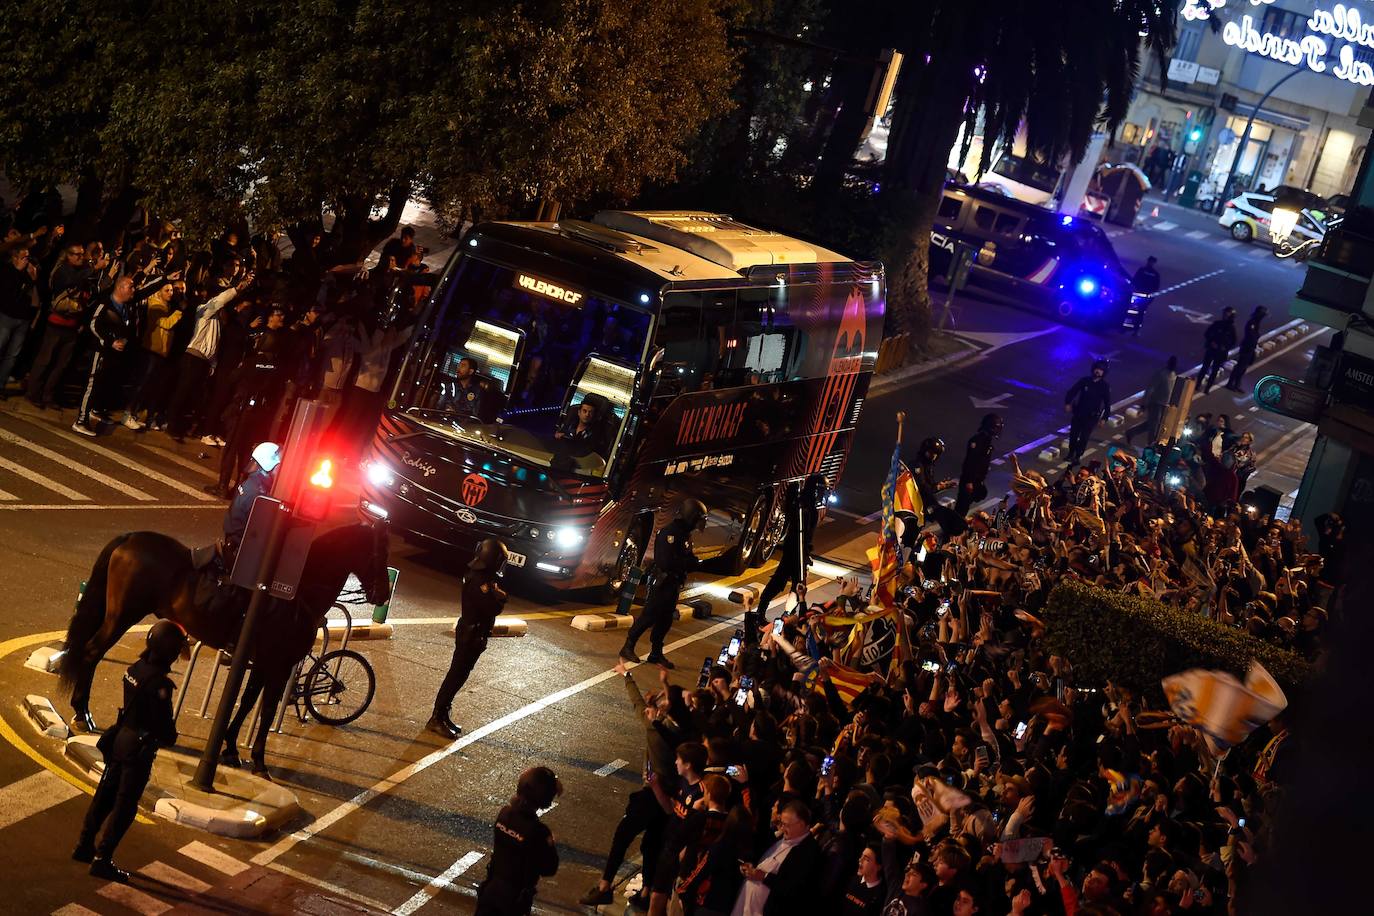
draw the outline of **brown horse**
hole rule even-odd
[[[205,573],[193,568],[191,551],[175,539],[155,532],[137,532],[118,536],[102,549],[67,630],[66,649],[58,665],[62,683],[71,689],[74,729],[96,730],[88,708],[95,666],[128,630],[149,613],[177,622],[195,639],[220,650],[233,643],[242,620],[236,612],[213,612],[205,589],[197,589]],[[226,735],[222,760],[237,766],[237,735],[260,691],[263,695],[262,715],[252,748],[253,772],[265,773],[265,743],[292,669],[306,656],[330,607],[336,600],[350,573],[356,574],[370,603],[383,603],[391,596],[387,568],[387,535],[384,525],[365,523],[339,527],[317,537],[311,545],[294,601],[271,600],[258,615],[249,656],[252,666],[242,701]]]

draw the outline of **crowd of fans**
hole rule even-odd
[[[698,687],[640,684],[622,667],[631,704],[643,721],[646,749],[642,789],[630,794],[599,881],[580,902],[609,904],[628,848],[640,837],[643,887],[629,902],[661,914],[675,897],[689,916],[800,914],[1220,914],[1246,911],[1247,874],[1266,855],[1273,816],[1297,749],[1283,714],[1229,750],[1218,747],[1170,713],[1161,692],[1077,680],[1071,662],[1046,650],[1043,609],[1055,584],[1075,578],[1113,591],[1147,596],[1286,646],[1320,663],[1327,614],[1341,581],[1343,524],[1336,515],[1322,519],[1319,549],[1312,554],[1298,525],[1276,520],[1236,499],[1210,500],[1184,483],[1148,472],[1138,455],[1115,449],[1104,463],[1071,468],[1056,482],[1014,464],[1013,490],[995,514],[936,509],[938,454],[924,453],[915,472],[932,525],[906,515],[896,593],[903,627],[869,625],[863,650],[852,644],[846,620],[870,603],[854,580],[825,606],[800,600],[754,635],[739,632],[718,658],[704,660]],[[1216,461],[1245,447],[1209,418],[1198,418],[1190,441]]]
[[[230,229],[203,250],[189,246],[176,226],[142,214],[107,238],[71,238],[59,221],[20,214],[0,214],[5,239],[0,254],[0,398],[20,393],[41,409],[77,408],[72,430],[88,437],[100,436],[104,424],[121,423],[132,430],[162,431],[180,442],[190,435],[207,446],[225,448],[217,491],[227,494],[238,478],[253,445],[283,433],[298,397],[316,398],[338,407],[334,431],[345,454],[360,447],[369,436],[381,406],[380,393],[413,326],[415,307],[426,290],[424,249],[416,245],[410,226],[385,244],[375,268],[340,262],[330,236],[317,225],[294,227],[295,250],[284,261],[278,236]],[[20,382],[20,392],[6,390],[12,376]]]

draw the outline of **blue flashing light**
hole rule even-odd
[[[1084,276],[1079,279],[1076,284],[1076,288],[1079,295],[1085,298],[1091,297],[1097,294],[1100,287],[1099,283],[1095,278],[1088,276]]]
[[[1061,225],[1065,226],[1069,226],[1073,224],[1074,220],[1073,216],[1067,215],[1063,215],[1061,218]]]
[[[648,305],[651,301],[651,296],[647,293],[641,293],[639,297],[640,304]]]

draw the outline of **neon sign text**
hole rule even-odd
[[[1257,31],[1251,16],[1242,16],[1239,23],[1229,22],[1223,27],[1222,38],[1226,44],[1294,66],[1304,65],[1313,72],[1326,73],[1327,41],[1316,35],[1308,34],[1297,40]],[[1338,62],[1330,71],[1332,76],[1363,86],[1374,86],[1374,67],[1367,63],[1355,60],[1353,48],[1347,43],[1341,47],[1337,56]],[[1355,29],[1357,35],[1372,27],[1362,24],[1356,11],[1347,11],[1339,5],[1335,8],[1343,14],[1338,18],[1333,12],[1318,11],[1309,22],[1310,28],[1319,15],[1329,16],[1332,28]]]
[[[521,288],[538,295],[571,305],[578,305],[583,298],[583,293],[570,289],[530,275],[521,273],[516,275],[516,284]]]
[[[1352,7],[1348,8],[1338,3],[1331,11],[1316,9],[1307,23],[1308,30],[1374,48],[1374,24],[1364,23],[1358,10]]]

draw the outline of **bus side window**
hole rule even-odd
[[[700,378],[700,368],[705,361],[706,352],[701,333],[701,311],[699,297],[693,294],[671,294],[665,298],[656,329],[655,346],[664,349],[658,385],[655,390],[656,395],[674,395],[693,389]]]
[[[753,382],[774,382],[792,380],[800,377],[800,332],[793,324],[788,309],[788,303],[778,288],[743,288],[739,293],[734,336],[738,337],[743,367],[747,369]]]

